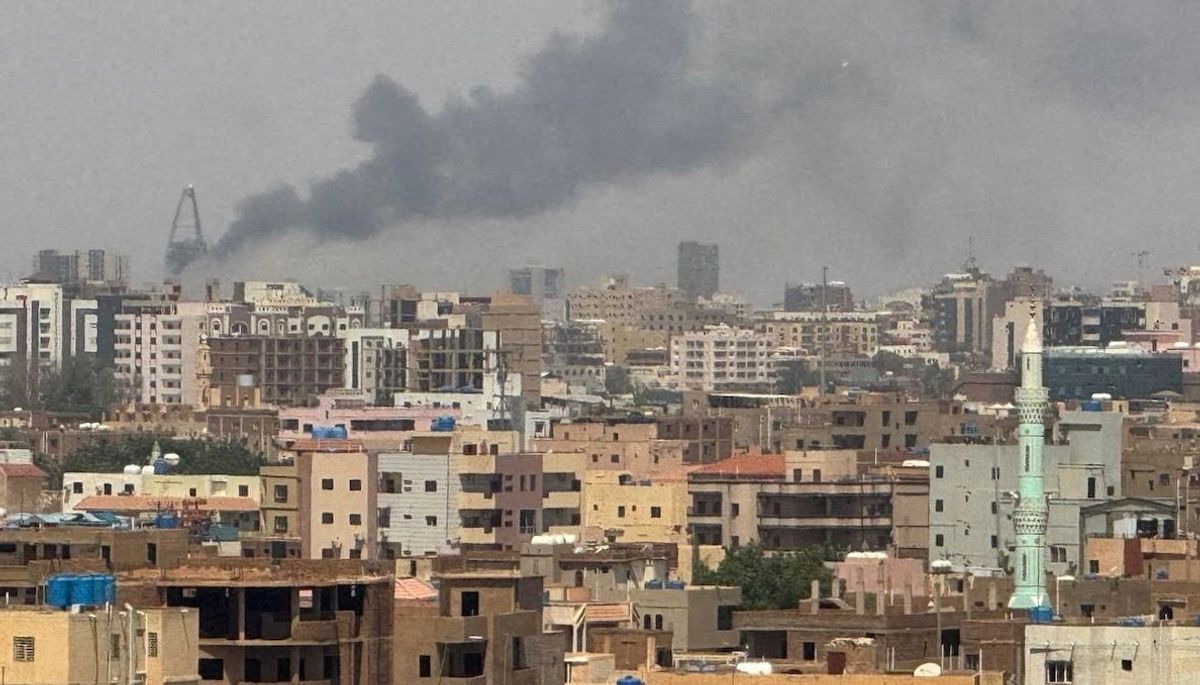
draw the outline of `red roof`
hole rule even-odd
[[[400,577],[395,579],[394,590],[394,599],[406,601],[417,601],[426,602],[436,600],[438,596],[438,590],[431,585],[415,577]]]
[[[259,509],[258,503],[251,498],[222,496],[198,498],[189,498],[137,495],[92,495],[82,499],[73,509],[96,511],[145,512],[165,510],[178,510],[184,508],[183,504],[195,505],[200,511],[253,512]]]
[[[0,463],[0,472],[2,472],[8,477],[31,477],[44,478],[48,475],[34,464],[16,463]]]
[[[784,456],[780,454],[764,454],[752,452],[747,452],[734,455],[718,462],[703,465],[692,470],[691,473],[709,476],[724,476],[746,478],[763,478],[780,479],[784,478],[786,469]]]

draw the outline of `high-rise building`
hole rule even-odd
[[[692,298],[701,297],[710,298],[717,292],[719,285],[719,264],[718,245],[686,241],[678,244],[677,286]]]
[[[789,284],[785,286],[784,309],[789,312],[810,311],[818,311],[845,312],[854,310],[854,299],[852,291],[849,285],[840,281],[831,281],[826,284],[812,283]]]
[[[565,314],[565,303],[566,293],[562,269],[539,266],[527,266],[520,269],[509,270],[509,289],[513,294],[526,295],[535,303],[541,307],[543,320],[563,321]]]
[[[129,269],[129,257],[99,249],[93,249],[85,251],[61,252],[50,249],[39,251],[34,259],[34,279],[67,285],[90,283],[124,284],[128,281]]]

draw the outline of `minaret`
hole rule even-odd
[[[1013,517],[1016,536],[1015,589],[1009,603],[1009,609],[1027,609],[1051,606],[1046,591],[1045,568],[1045,536],[1047,528],[1047,509],[1043,475],[1044,417],[1049,394],[1042,384],[1042,344],[1039,321],[1035,309],[1031,307],[1031,316],[1022,348],[1021,365],[1021,383],[1014,393],[1019,417],[1019,474],[1018,499]]]

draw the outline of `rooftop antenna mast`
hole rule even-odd
[[[1150,252],[1146,250],[1141,250],[1130,253],[1137,259],[1138,277],[1138,284],[1140,288],[1145,288],[1145,265]]]
[[[201,222],[194,187],[188,184],[181,192],[170,231],[165,258],[165,267],[168,275],[177,275],[186,268],[189,264],[207,253],[207,244],[202,233]],[[185,237],[189,233],[193,234],[189,237]]]
[[[964,270],[969,273],[974,274],[978,271],[978,265],[973,246],[973,236],[968,236],[968,252],[966,261],[964,263]]]

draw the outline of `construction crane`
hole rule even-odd
[[[207,244],[202,233],[200,217],[194,187],[189,185],[182,190],[177,206],[172,224],[165,256],[165,268],[168,275],[177,275],[194,261],[207,253]],[[192,237],[185,237],[190,233]]]

